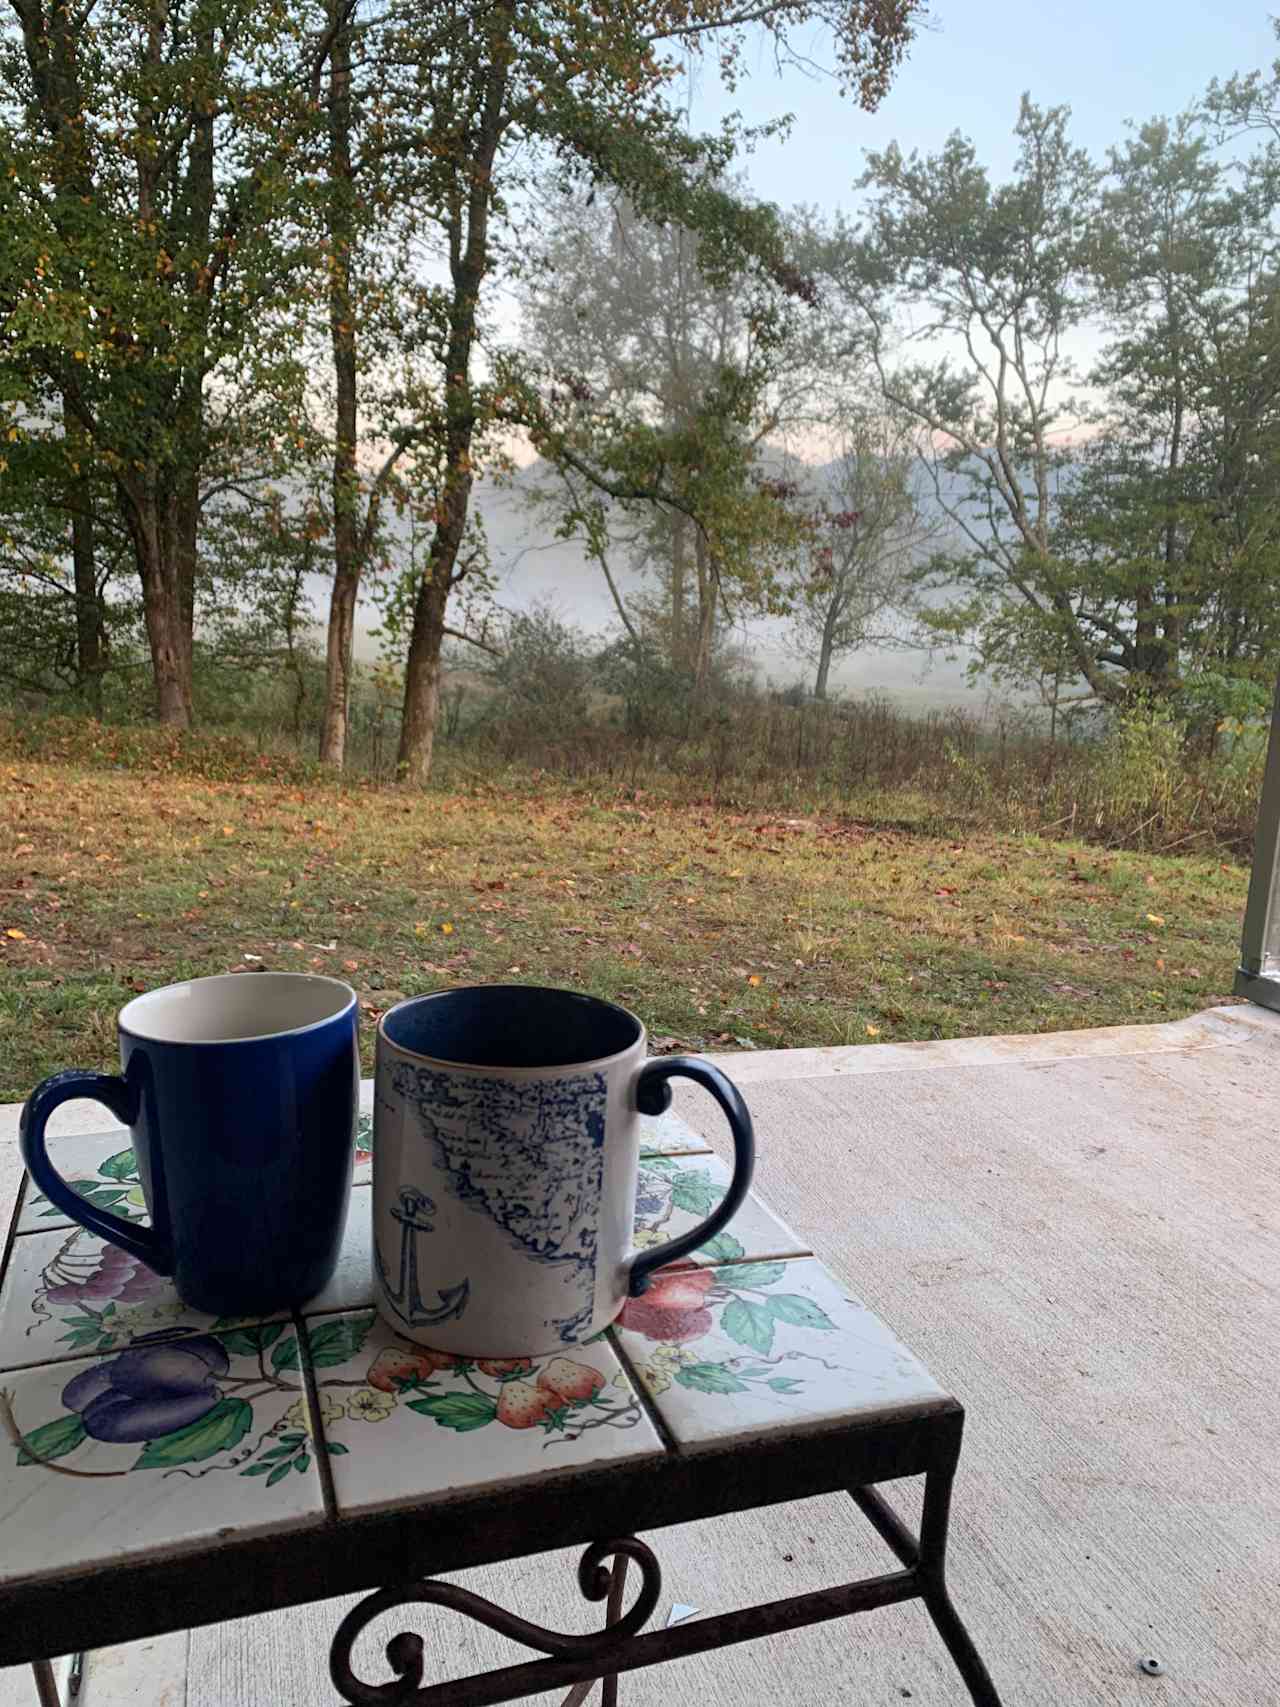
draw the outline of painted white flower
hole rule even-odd
[[[305,1398],[301,1396],[285,1414],[282,1421],[285,1430],[296,1429],[305,1431],[309,1436],[312,1432],[311,1421]],[[346,1405],[341,1399],[322,1389],[319,1395],[321,1417],[324,1425],[330,1425],[346,1415]]]
[[[642,1227],[635,1230],[633,1237],[633,1243],[635,1248],[643,1250],[667,1242],[669,1235],[660,1229]]]
[[[354,1392],[347,1401],[347,1410],[352,1417],[362,1421],[377,1422],[385,1420],[396,1408],[396,1397],[392,1394],[363,1387]],[[322,1394],[322,1406],[325,1395]]]
[[[664,1344],[657,1348],[641,1371],[646,1386],[650,1393],[655,1395],[667,1391],[678,1368],[699,1362],[698,1356],[687,1347],[675,1344]]]

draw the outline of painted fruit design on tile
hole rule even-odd
[[[596,1427],[631,1429],[643,1420],[639,1405],[622,1372],[612,1379],[590,1364],[564,1354],[547,1358],[469,1359],[404,1343],[378,1349],[360,1378],[319,1380],[320,1399],[334,1408],[325,1412],[326,1425],[344,1415],[361,1422],[381,1422],[401,1406],[440,1426],[462,1434],[493,1425],[518,1431],[541,1429],[548,1445],[575,1440]],[[376,1317],[344,1318],[350,1338],[364,1340]],[[334,1324],[325,1324],[310,1333],[313,1362],[318,1342]],[[330,1451],[346,1451],[345,1446],[330,1445]]]
[[[836,1330],[831,1318],[809,1298],[778,1288],[789,1270],[787,1262],[746,1262],[742,1245],[729,1234],[720,1234],[705,1247],[722,1265],[715,1268],[659,1270],[642,1296],[627,1300],[616,1326],[654,1342],[656,1349],[641,1361],[629,1344],[628,1350],[649,1393],[663,1393],[672,1383],[705,1393],[734,1394],[760,1384],[782,1395],[803,1392],[806,1361],[832,1368],[818,1349],[775,1348],[779,1328],[804,1330],[806,1334],[826,1335]],[[697,1343],[712,1332],[743,1347],[745,1355],[714,1358],[698,1351]]]
[[[26,1330],[28,1336],[50,1323],[63,1327],[57,1343],[71,1351],[104,1351],[142,1340],[147,1334],[174,1327],[186,1311],[173,1289],[172,1282],[154,1272],[138,1258],[78,1227],[70,1230],[40,1274],[30,1300],[33,1320]]]
[[[703,1220],[725,1196],[726,1187],[713,1179],[707,1166],[692,1166],[664,1157],[647,1157],[641,1160],[638,1177],[635,1224],[633,1242],[636,1249],[646,1249],[664,1242],[673,1235],[668,1225],[678,1211]]]
[[[170,1329],[142,1337],[127,1350],[97,1360],[71,1374],[60,1392],[61,1414],[33,1428],[23,1428],[13,1414],[12,1394],[0,1394],[0,1417],[17,1450],[16,1464],[92,1478],[150,1470],[198,1477],[218,1470],[265,1477],[268,1488],[292,1471],[303,1472],[310,1466],[310,1422],[301,1392],[297,1338],[289,1323],[279,1322],[185,1336]],[[60,1464],[87,1440],[142,1448],[134,1461],[122,1470],[98,1470]],[[289,1396],[294,1403],[281,1415],[279,1396]]]
[[[357,1119],[355,1137],[355,1147],[354,1160],[356,1165],[370,1160],[373,1154],[373,1116],[369,1113],[361,1113]]]
[[[129,1220],[143,1220],[146,1216],[145,1199],[132,1147],[127,1147],[102,1160],[93,1176],[67,1179],[67,1183],[71,1189],[95,1207],[111,1211]],[[61,1210],[51,1203],[44,1194],[34,1193],[31,1199],[32,1205],[44,1205],[41,1214],[42,1218],[66,1218]]]

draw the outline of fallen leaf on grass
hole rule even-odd
[[[1158,926],[1163,926],[1166,922],[1164,916],[1149,912],[1146,916],[1148,922]]]
[[[870,1023],[866,1023],[865,1030],[867,1035],[873,1038],[881,1035],[881,1028]]]
[[[12,927],[7,929],[5,933],[7,937],[13,940],[20,941],[26,940],[26,933],[22,930],[16,927]]]
[[[754,988],[759,987],[762,981],[759,975],[753,974],[747,978],[748,985]]]

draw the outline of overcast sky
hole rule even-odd
[[[864,152],[897,140],[904,150],[935,151],[955,129],[973,138],[981,160],[999,177],[1013,164],[1012,130],[1021,94],[1027,90],[1040,105],[1070,105],[1074,140],[1099,156],[1123,137],[1125,121],[1175,113],[1190,104],[1212,78],[1269,66],[1279,52],[1265,7],[1223,0],[933,0],[931,26],[921,32],[879,111],[870,116],[839,96],[830,81],[790,69],[779,77],[769,51],[761,46],[747,56],[752,76],[727,96],[710,67],[696,73],[690,114],[694,130],[717,128],[722,115],[737,109],[750,124],[793,112],[797,117],[788,141],[764,144],[742,164],[757,196],[785,205],[801,202],[853,212]],[[813,58],[830,59],[815,36]]]

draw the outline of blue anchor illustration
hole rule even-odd
[[[436,1212],[436,1206],[428,1195],[416,1187],[404,1187],[399,1191],[397,1204],[389,1212],[402,1226],[398,1288],[391,1285],[378,1243],[375,1237],[375,1258],[381,1285],[393,1311],[409,1327],[443,1322],[462,1315],[469,1299],[469,1279],[453,1287],[439,1289],[440,1305],[435,1307],[425,1305],[420,1294],[417,1263],[417,1234],[433,1232],[433,1223],[426,1218]]]

